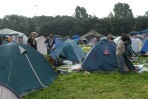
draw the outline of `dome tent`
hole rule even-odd
[[[15,91],[3,84],[0,84],[0,99],[21,99],[19,95],[15,93]]]
[[[46,59],[37,51],[31,47],[28,46],[23,44],[9,43],[7,44],[5,44],[0,47],[0,83],[4,84],[16,91],[17,94],[22,95],[27,92],[33,90],[46,87],[47,86],[53,82],[53,81],[56,77],[56,75],[52,68]]]
[[[143,53],[147,53],[148,51],[148,40],[146,40],[140,52]]]
[[[97,43],[87,55],[81,65],[83,70],[92,71],[117,71],[118,67],[116,56],[116,44],[113,42],[106,39],[103,39],[98,42]],[[124,56],[125,61],[126,65],[127,67],[124,68],[128,69],[126,68],[129,67],[127,68],[131,71],[134,71],[134,66],[127,56]]]
[[[57,39],[55,40],[56,44],[56,56],[66,60],[69,60],[73,62],[81,62],[84,58],[85,57],[85,53],[81,48],[75,41],[71,40],[61,41],[63,40]],[[51,54],[52,58],[53,57],[55,56]]]

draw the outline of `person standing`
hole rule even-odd
[[[125,50],[126,55],[130,58],[133,56],[131,44],[132,44],[132,41],[129,35],[126,35]]]
[[[36,43],[35,38],[39,35],[35,32],[31,32],[29,39],[27,41],[27,45],[31,46],[32,47],[37,50],[37,41]]]
[[[124,73],[124,71],[125,73],[124,68],[126,65],[124,61],[124,56],[123,55],[125,52],[125,44],[124,44],[126,41],[126,36],[122,36],[118,43],[117,42],[116,55],[118,66],[118,70],[120,73]]]
[[[2,45],[2,37],[0,37],[0,45]]]
[[[100,42],[100,37],[98,36],[97,35],[94,41],[94,46],[99,40]]]
[[[49,34],[51,35],[49,37],[45,32],[44,37],[46,39],[44,43],[46,48],[47,48],[47,55],[54,53],[55,55],[54,50],[55,52],[55,40],[53,36],[53,34]]]

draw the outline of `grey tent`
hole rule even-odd
[[[21,43],[26,44],[27,44],[27,39],[28,39],[26,35],[24,33],[16,31],[6,28],[5,29],[1,29],[0,32],[0,38],[1,36],[3,41],[2,44],[8,43],[4,40],[6,36],[14,36],[15,38],[14,39],[15,41],[20,43],[19,38],[21,37],[22,41]]]
[[[101,37],[105,36],[99,33],[93,29],[91,30],[87,33],[79,38],[81,39],[79,40],[87,39],[89,41],[91,39],[96,37],[97,36]]]
[[[22,35],[23,37],[24,33],[23,33],[16,31],[6,28],[5,29],[1,29],[0,32],[0,36],[5,36],[18,35]]]

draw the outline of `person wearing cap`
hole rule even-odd
[[[37,41],[36,43],[35,38],[39,35],[35,32],[31,32],[31,33],[28,40],[27,41],[27,45],[28,45],[32,47],[37,50]]]

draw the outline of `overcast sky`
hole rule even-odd
[[[10,15],[14,14],[21,15],[28,17],[32,17],[36,15],[39,16],[43,15],[50,16],[61,15],[66,15],[70,16],[74,15],[75,10],[76,6],[84,7],[89,15],[94,15],[100,18],[107,17],[111,11],[112,13],[113,11],[114,5],[119,2],[124,3],[128,3],[130,6],[134,15],[135,16],[144,15],[147,10],[148,12],[148,0],[0,0],[0,18],[2,18],[6,15]]]

